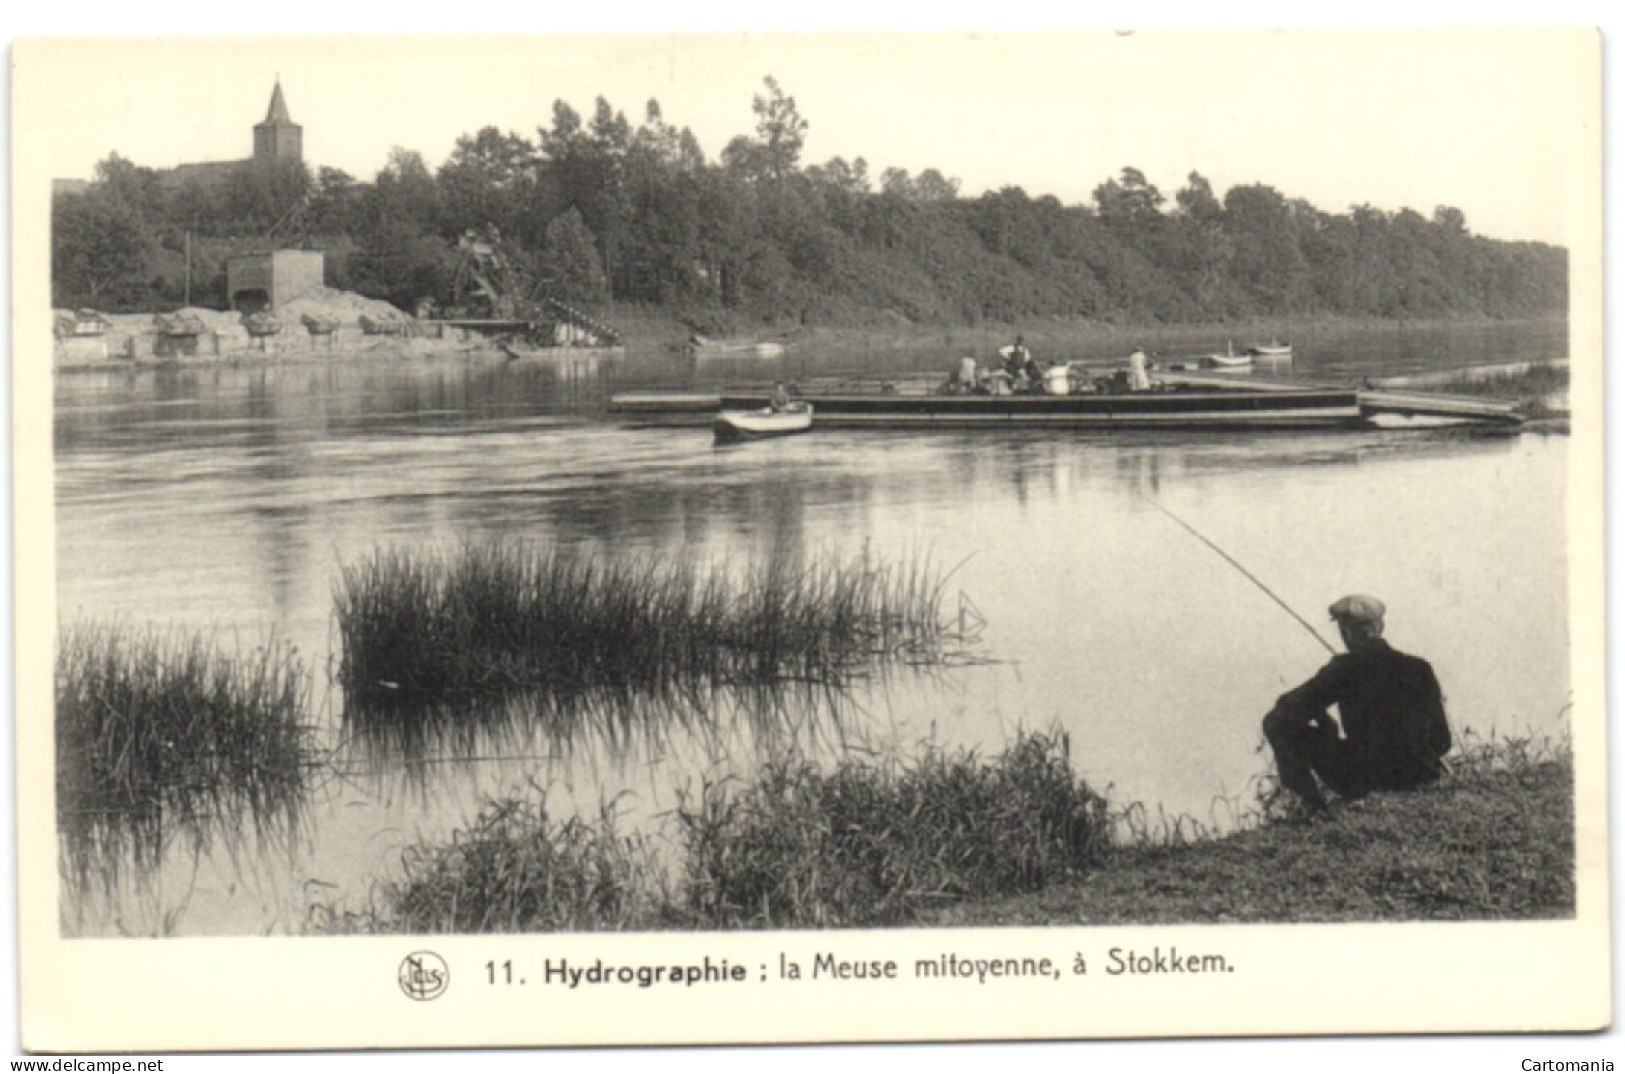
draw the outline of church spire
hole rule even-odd
[[[302,128],[291,120],[278,77],[274,85],[265,120],[254,127],[254,159],[259,165],[302,160]]]
[[[264,123],[268,125],[272,124],[283,125],[292,123],[278,78],[274,86],[273,92]]]

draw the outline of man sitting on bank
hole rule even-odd
[[[1281,783],[1312,809],[1325,809],[1326,799],[1315,778],[1343,798],[1355,799],[1377,790],[1409,790],[1436,781],[1452,741],[1438,682],[1427,661],[1393,650],[1383,638],[1385,606],[1373,596],[1353,595],[1340,599],[1329,608],[1349,652],[1334,657],[1310,680],[1281,696],[1263,722],[1264,733],[1273,750]],[[1342,736],[1327,711],[1334,704],[1339,708]]]

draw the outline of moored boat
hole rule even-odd
[[[688,349],[695,359],[700,362],[736,359],[777,359],[785,356],[787,348],[783,342],[773,341],[718,341],[696,334],[689,339]]]
[[[1223,353],[1216,351],[1193,357],[1175,358],[1166,361],[1166,368],[1175,371],[1195,371],[1202,370],[1224,372],[1251,372],[1256,358],[1267,357],[1257,348],[1248,348],[1238,353],[1232,344],[1228,343]],[[1280,361],[1282,357],[1290,358],[1290,347],[1286,347],[1285,356],[1271,356],[1270,361]]]
[[[714,417],[713,426],[715,439],[720,442],[727,442],[783,436],[807,432],[811,429],[813,420],[813,407],[806,403],[795,403],[782,410],[767,406],[740,409],[725,407]]]
[[[1269,344],[1256,344],[1247,348],[1243,353],[1248,356],[1278,358],[1290,357],[1293,352],[1292,344],[1271,343]]]
[[[1221,370],[1233,370],[1240,371],[1250,369],[1253,365],[1255,355],[1245,352],[1241,354],[1228,353],[1207,355],[1202,358],[1200,364],[1202,368]]]

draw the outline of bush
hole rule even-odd
[[[951,752],[933,748],[907,767],[847,761],[827,775],[807,762],[772,763],[749,789],[730,797],[720,785],[707,785],[695,804],[678,809],[686,844],[688,909],[718,925],[823,926],[883,924],[901,921],[951,900],[1035,889],[1090,866],[1107,847],[1106,802],[1072,774],[1066,735],[1024,734],[990,764],[969,751]]]

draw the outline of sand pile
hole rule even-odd
[[[176,319],[196,319],[207,329],[218,331],[240,327],[240,314],[235,311],[224,311],[188,306],[169,314],[158,315]]]
[[[129,335],[149,331],[153,328],[153,315],[149,313],[116,313],[103,315],[110,325],[109,333]]]
[[[412,320],[409,316],[388,302],[326,287],[322,287],[305,293],[277,309],[277,315],[286,323],[299,323],[306,315],[324,321],[336,321],[345,325],[358,325],[364,315],[376,322],[403,322]]]

